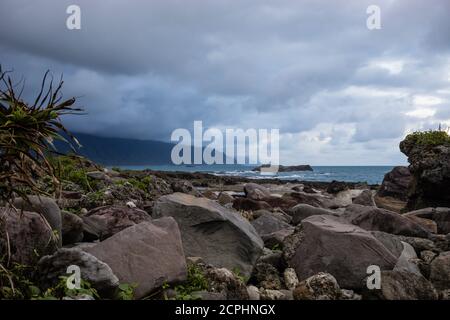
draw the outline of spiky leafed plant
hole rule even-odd
[[[4,72],[0,67],[0,200],[9,202],[14,195],[26,197],[26,190],[39,194],[48,194],[37,182],[40,177],[47,176],[51,177],[57,191],[59,183],[52,164],[48,159],[49,154],[57,152],[52,144],[55,139],[66,141],[72,146],[77,141],[64,126],[60,120],[63,115],[80,113],[82,109],[74,107],[75,98],[63,100],[60,92],[63,84],[62,78],[56,87],[53,84],[53,80],[48,71],[44,74],[39,93],[31,104],[21,98],[24,85],[24,80],[14,84],[9,72]],[[60,133],[64,133],[70,138],[66,140]]]

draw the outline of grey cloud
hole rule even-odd
[[[82,31],[70,31],[65,28],[65,11],[71,0],[49,1],[2,0],[0,14],[0,64],[14,68],[17,74],[26,76],[29,89],[36,88],[40,77],[46,69],[51,69],[56,76],[63,73],[66,81],[64,94],[77,96],[90,115],[66,120],[72,129],[100,135],[168,140],[173,129],[181,127],[191,128],[193,120],[203,120],[205,126],[256,128],[279,128],[282,133],[316,132],[322,124],[336,125],[328,145],[320,150],[337,153],[341,164],[355,163],[355,152],[360,152],[359,162],[375,150],[385,154],[387,159],[397,159],[386,151],[393,141],[402,137],[407,127],[423,125],[424,120],[404,115],[411,109],[413,95],[436,95],[436,91],[450,88],[449,20],[450,2],[443,0],[431,4],[418,0],[378,1],[382,11],[382,30],[370,31],[366,28],[366,9],[373,1],[354,0],[342,2],[319,1],[251,0],[183,1],[179,0],[131,1],[75,1],[82,8]],[[404,61],[402,71],[394,74],[373,65],[374,61]],[[425,120],[433,123],[450,118],[444,107],[434,117]],[[405,92],[405,96],[369,94],[370,92]],[[286,150],[286,161],[294,161],[295,150]],[[318,150],[304,157],[321,157]],[[349,87],[363,92],[348,94]]]

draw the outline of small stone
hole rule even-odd
[[[425,263],[430,264],[432,261],[437,255],[435,252],[429,250],[425,250],[420,253],[420,257]]]
[[[262,289],[260,290],[261,294],[261,300],[287,300],[288,297],[287,297],[285,293],[280,290]]]
[[[126,204],[127,207],[132,208],[136,208],[137,207],[135,203],[132,201],[128,201]]]
[[[275,267],[269,264],[265,263],[258,263],[255,267],[250,281],[256,283],[261,287],[268,289],[277,290],[281,289],[281,280],[279,276],[278,271]]]
[[[96,300],[91,295],[85,294],[80,294],[82,295],[72,296],[74,297],[69,296],[63,297],[62,300]]]
[[[362,300],[362,296],[358,294],[356,294],[353,290],[341,289],[341,297],[339,297],[343,300]]]
[[[335,300],[340,298],[341,291],[336,279],[330,274],[321,272],[315,275],[314,275],[299,283],[295,289],[293,293],[295,300]]]
[[[284,272],[284,279],[286,287],[290,290],[294,290],[299,283],[299,281],[296,273],[294,269],[292,268],[287,268]]]
[[[260,293],[258,288],[252,285],[251,285],[247,287],[248,297],[249,295],[249,300],[260,300]]]
[[[430,275],[430,280],[437,289],[441,290],[445,290],[450,288],[450,251],[448,252],[444,252],[434,259],[431,264]]]

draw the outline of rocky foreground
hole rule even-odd
[[[64,299],[118,299],[126,297],[137,299],[205,299],[299,300],[308,299],[450,299],[450,208],[440,206],[439,197],[435,195],[430,202],[435,206],[409,211],[414,199],[420,199],[420,203],[428,203],[426,194],[417,195],[421,181],[405,167],[398,167],[388,174],[381,186],[339,182],[325,183],[267,180],[250,181],[244,178],[224,177],[198,173],[169,173],[149,171],[129,171],[107,170],[87,161],[81,165],[65,164],[72,166],[63,180],[63,190],[59,198],[31,197],[31,203],[16,198],[14,206],[24,211],[20,214],[10,207],[1,208],[0,252],[6,266],[33,266],[30,280],[43,292],[54,292],[70,265],[80,266],[83,281],[91,291],[64,291]],[[376,266],[381,272],[381,289],[368,287],[368,277],[372,276],[370,266]],[[411,199],[411,184],[415,189]]]

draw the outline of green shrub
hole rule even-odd
[[[209,284],[202,271],[201,268],[193,264],[188,266],[188,272],[187,281],[183,285],[179,285],[175,287],[176,295],[176,300],[194,300],[199,298],[192,295],[193,292],[205,290],[209,290]]]
[[[445,144],[450,144],[450,137],[447,132],[439,130],[431,130],[427,131],[421,132],[418,131],[408,135],[404,140],[410,143],[417,145],[429,146],[433,146]]]
[[[56,87],[51,80],[47,82],[48,71],[44,76],[40,90],[34,101],[30,103],[25,101],[20,97],[24,82],[15,83],[7,72],[3,72],[0,65],[0,200],[9,202],[15,194],[25,197],[29,191],[40,194],[49,194],[37,182],[39,178],[46,176],[51,177],[56,190],[58,190],[59,182],[54,172],[54,168],[48,159],[48,155],[55,152],[53,141],[59,140],[78,143],[76,139],[69,133],[61,121],[62,115],[77,114],[81,109],[73,107],[76,98],[62,100],[60,93],[63,83],[62,79]],[[63,131],[72,141],[67,141],[61,134]]]

